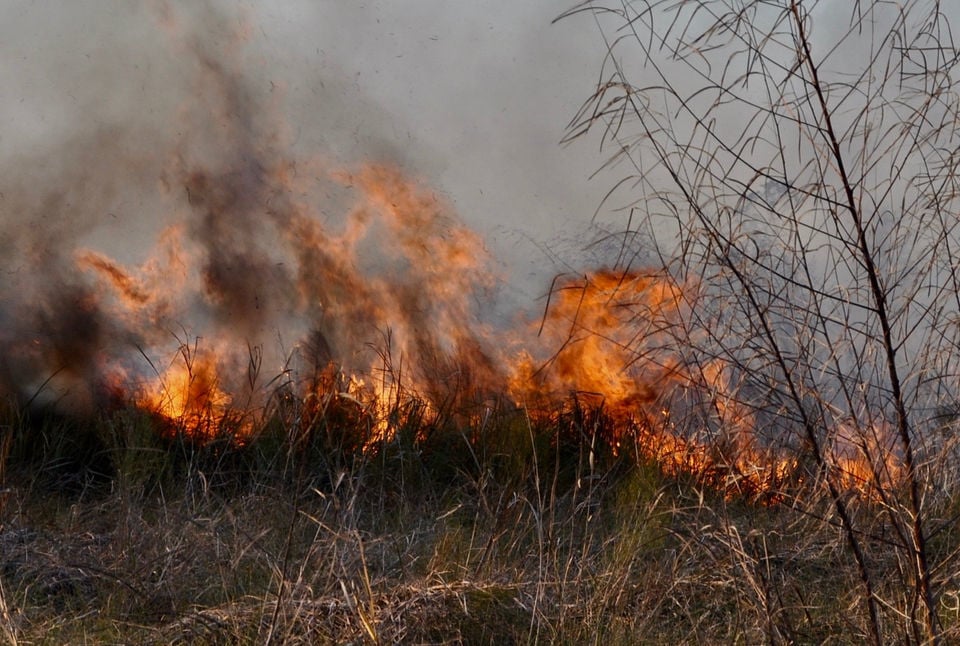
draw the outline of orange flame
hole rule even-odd
[[[136,404],[174,422],[178,429],[199,439],[209,439],[219,434],[232,402],[232,397],[221,389],[218,374],[216,356],[211,352],[202,350],[194,353],[183,347],[179,355],[182,360],[174,363],[139,395]]]
[[[280,163],[258,176],[272,202],[266,220],[247,225],[258,235],[236,241],[217,217],[238,207],[236,178],[187,173],[190,203],[203,217],[210,244],[225,246],[216,250],[188,240],[189,222],[172,225],[162,235],[157,255],[132,270],[93,250],[77,253],[77,264],[101,280],[115,320],[124,322],[151,363],[173,335],[165,330],[199,314],[208,346],[180,344],[177,360],[159,374],[148,376],[134,402],[172,421],[178,429],[203,441],[230,427],[240,442],[253,429],[248,410],[264,407],[276,387],[262,361],[270,359],[296,397],[353,407],[370,431],[360,444],[368,447],[391,439],[398,429],[397,404],[418,397],[425,418],[459,414],[469,401],[479,401],[504,389],[536,418],[574,398],[598,401],[615,426],[610,442],[616,450],[658,462],[667,474],[693,474],[730,495],[741,493],[776,501],[785,482],[802,480],[798,457],[763,447],[756,438],[754,412],[739,398],[733,370],[721,359],[692,356],[683,342],[696,285],[680,285],[661,271],[597,271],[575,279],[557,279],[542,320],[527,329],[527,339],[497,338],[476,319],[475,298],[494,284],[480,236],[459,223],[444,202],[393,167],[369,164],[352,172],[330,171],[325,176],[355,197],[340,231],[330,231],[311,205],[289,196],[310,194],[289,164]],[[896,457],[880,441],[857,452],[846,427],[839,429],[829,454],[836,482],[851,490],[866,491],[880,478],[894,482],[899,472]],[[250,336],[294,334],[301,364],[291,365],[291,352],[270,354]],[[255,245],[260,236],[271,241],[270,252]],[[246,381],[235,374],[245,360],[248,364]],[[137,375],[129,365],[113,372]],[[885,455],[881,464],[863,456]]]
[[[804,481],[798,456],[758,445],[753,411],[738,398],[730,367],[720,359],[700,360],[684,356],[683,340],[691,331],[683,328],[689,306],[685,289],[661,273],[602,271],[559,283],[538,330],[545,353],[537,360],[527,349],[520,352],[509,381],[510,391],[518,401],[548,411],[566,396],[599,395],[605,409],[617,425],[613,445],[618,450],[632,450],[642,458],[656,461],[665,472],[675,475],[691,474],[730,495],[741,494],[770,502],[783,500],[785,484]],[[891,447],[889,431],[872,429],[872,433],[854,432],[852,427],[841,425],[825,459],[834,466],[830,477],[844,490],[858,491],[869,497],[897,482],[901,474],[900,463]],[[856,438],[871,437],[869,445],[852,451]],[[700,418],[690,414],[699,407]]]
[[[556,289],[540,331],[541,344],[552,354],[544,363],[535,359],[526,349],[520,352],[510,383],[510,391],[520,400],[554,399],[576,392],[602,394],[608,410],[621,417],[630,418],[657,399],[660,391],[677,378],[678,359],[669,346],[670,338],[662,331],[674,324],[682,301],[681,289],[660,275],[604,271],[589,275],[585,279],[562,282]]]

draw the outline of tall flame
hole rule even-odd
[[[598,271],[579,278],[558,281],[538,330],[540,354],[536,356],[526,349],[520,351],[509,379],[510,391],[518,401],[546,414],[566,397],[594,397],[617,424],[612,443],[619,450],[629,450],[658,463],[667,473],[695,475],[729,494],[745,494],[771,501],[782,500],[785,484],[809,477],[801,468],[801,459],[796,453],[765,445],[757,438],[755,413],[740,397],[731,366],[720,359],[691,356],[683,341],[696,332],[687,327],[695,285],[681,286],[662,273]],[[842,423],[834,432],[826,456],[833,469],[831,476],[842,488],[870,495],[896,482],[902,474],[889,429],[872,427],[869,434]],[[856,444],[863,437],[871,438],[869,447]]]
[[[370,422],[367,444],[391,439],[399,426],[389,413],[409,397],[423,402],[420,414],[469,422],[483,404],[505,392],[533,415],[548,414],[573,398],[600,404],[615,426],[611,444],[660,462],[668,472],[696,472],[727,490],[771,491],[798,472],[797,457],[774,450],[757,440],[755,412],[739,398],[735,371],[720,358],[697,356],[685,344],[696,285],[680,284],[663,272],[599,270],[555,282],[542,318],[517,330],[503,330],[482,314],[499,282],[480,236],[458,220],[450,204],[393,163],[361,163],[346,168],[319,157],[298,156],[272,101],[257,101],[233,65],[248,31],[244,27],[224,53],[211,52],[205,39],[185,38],[176,54],[193,56],[196,95],[177,110],[176,136],[157,138],[155,149],[134,137],[133,155],[103,132],[62,155],[76,186],[5,195],[4,207],[57,220],[41,235],[26,229],[8,245],[10,257],[0,260],[10,279],[0,293],[0,340],[7,351],[0,365],[0,392],[28,401],[90,412],[118,395],[171,420],[176,428],[203,440],[227,426],[241,439],[256,429],[256,416],[283,392],[303,402],[336,402]],[[69,222],[106,211],[114,193],[145,195],[162,223],[151,254],[141,261],[122,262],[89,244],[76,250]],[[837,479],[856,489],[875,479],[897,477],[898,466],[881,423],[833,429],[829,452]],[[121,161],[89,153],[112,145]],[[163,22],[175,39],[178,24],[171,18]],[[873,446],[856,444],[873,433]],[[864,455],[891,456],[871,463]]]
[[[601,270],[555,281],[543,316],[518,331],[496,333],[480,320],[477,305],[496,283],[480,237],[460,223],[442,200],[393,166],[370,164],[348,171],[315,165],[310,170],[350,196],[338,230],[330,230],[316,206],[291,197],[310,193],[288,164],[278,162],[274,168],[261,167],[250,177],[193,171],[184,175],[190,209],[160,233],[155,253],[140,266],[128,267],[97,251],[80,249],[73,258],[77,268],[95,283],[79,304],[86,317],[113,331],[112,343],[92,338],[88,372],[73,376],[81,380],[97,374],[133,402],[170,420],[175,428],[202,441],[228,429],[241,441],[256,429],[255,416],[281,388],[304,401],[334,398],[368,419],[367,446],[390,439],[398,428],[391,412],[405,399],[416,398],[424,416],[467,414],[468,405],[504,390],[533,416],[548,416],[572,399],[600,406],[614,426],[610,445],[658,462],[669,474],[692,473],[725,491],[777,499],[783,483],[803,478],[799,457],[757,441],[755,412],[739,398],[732,368],[719,358],[694,356],[684,342],[697,285],[680,285],[663,272]],[[856,444],[866,434],[854,424],[837,427],[828,448],[835,481],[850,489],[867,491],[879,479],[892,484],[899,476],[899,464],[886,442],[890,431],[873,429],[871,447]],[[239,209],[248,223],[235,232],[226,223]],[[261,205],[263,218],[253,222],[254,207],[240,204],[242,194]]]

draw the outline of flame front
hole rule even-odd
[[[663,272],[603,270],[555,281],[543,316],[511,332],[482,324],[476,306],[496,283],[480,237],[462,225],[442,201],[416,181],[387,165],[366,165],[350,171],[315,166],[311,172],[348,194],[339,231],[329,230],[316,206],[291,197],[310,193],[282,162],[240,182],[234,174],[187,173],[190,206],[183,219],[161,231],[156,252],[138,267],[126,267],[102,253],[82,249],[74,255],[76,266],[97,285],[84,300],[85,316],[108,322],[116,346],[89,353],[99,375],[110,375],[126,399],[169,420],[172,428],[202,441],[227,432],[241,442],[257,430],[258,417],[280,390],[301,401],[336,401],[365,419],[369,434],[357,442],[368,447],[390,440],[399,428],[395,412],[404,402],[417,401],[422,419],[459,414],[469,424],[471,403],[505,392],[533,417],[545,420],[572,402],[600,408],[613,424],[608,441],[615,451],[656,461],[667,474],[692,474],[733,496],[736,492],[778,501],[785,483],[804,479],[798,456],[758,441],[754,410],[742,400],[734,369],[720,358],[698,356],[683,341],[698,333],[690,324],[697,285],[680,285]],[[870,491],[879,478],[890,484],[899,477],[900,467],[886,440],[890,432],[873,430],[874,446],[858,448],[854,440],[865,433],[848,425],[837,429],[828,450],[836,481],[849,490]],[[264,206],[263,218],[249,217],[249,235],[229,229],[227,220],[254,210],[239,206],[238,191]],[[867,456],[886,455],[881,464]]]
[[[98,285],[95,315],[121,330],[116,341],[129,343],[130,351],[112,359],[130,378],[130,399],[200,435],[223,426],[223,416],[237,407],[263,408],[280,382],[300,396],[321,396],[330,383],[318,377],[332,364],[347,377],[335,394],[361,403],[373,415],[377,439],[388,439],[392,432],[386,411],[409,394],[450,407],[475,392],[495,388],[502,375],[487,350],[487,329],[478,321],[475,299],[495,283],[479,236],[459,223],[441,200],[393,167],[367,164],[351,171],[323,170],[328,181],[351,196],[343,204],[343,223],[336,232],[323,225],[316,208],[289,198],[303,192],[284,163],[275,170],[259,176],[260,186],[242,186],[255,197],[265,193],[276,203],[258,237],[239,241],[223,222],[236,216],[235,178],[204,176],[195,171],[187,174],[191,212],[161,232],[157,251],[139,267],[126,267],[102,253],[85,249],[75,253],[75,265]],[[225,236],[204,240],[210,229],[222,229]]]
[[[616,424],[611,442],[617,451],[628,451],[659,464],[664,471],[673,475],[690,474],[731,495],[743,494],[772,503],[783,499],[787,483],[797,484],[810,476],[801,469],[801,458],[794,452],[763,444],[758,438],[754,411],[741,398],[733,367],[717,357],[697,357],[685,342],[698,332],[689,325],[697,285],[681,286],[661,272],[622,272],[602,271],[556,282],[548,308],[537,327],[539,354],[520,350],[509,380],[510,392],[521,405],[531,406],[535,414],[548,417],[561,402],[576,398],[597,402]],[[873,497],[903,477],[889,428],[871,427],[869,433],[841,423],[833,434],[835,441],[826,447],[826,459],[833,467],[832,480],[845,490],[858,491]],[[873,437],[871,444],[854,451],[856,438]]]
[[[554,400],[574,392],[600,394],[608,411],[619,418],[630,419],[640,414],[680,377],[679,358],[670,345],[668,327],[675,325],[682,298],[681,288],[658,275],[604,271],[588,275],[584,279],[561,282],[552,292],[553,297],[538,334],[545,357],[533,357],[527,349],[520,352],[510,383],[511,392],[521,400]]]
[[[145,387],[145,391],[136,396],[136,404],[175,423],[177,428],[200,439],[207,439],[215,436],[222,430],[224,421],[231,407],[232,397],[220,388],[216,356],[211,352],[203,351],[193,354],[186,348],[182,348],[176,361],[161,375]]]
[[[600,407],[612,423],[611,446],[658,462],[670,473],[693,472],[727,491],[774,492],[788,479],[800,477],[798,457],[758,441],[756,411],[743,399],[734,369],[721,358],[697,355],[683,340],[702,333],[691,324],[697,285],[678,283],[664,272],[599,270],[555,281],[544,315],[514,331],[492,324],[484,311],[499,283],[480,236],[458,220],[450,204],[396,165],[384,163],[339,164],[290,152],[298,149],[274,106],[255,102],[229,59],[202,51],[203,44],[186,38],[182,50],[196,54],[196,97],[177,110],[177,138],[159,140],[121,169],[105,154],[76,164],[79,188],[40,196],[4,194],[8,207],[43,214],[62,207],[65,222],[77,211],[108,212],[110,191],[127,170],[134,195],[145,195],[162,223],[148,256],[124,263],[90,244],[73,249],[68,235],[22,235],[4,261],[9,282],[0,294],[0,338],[8,350],[0,366],[0,390],[23,401],[88,413],[119,397],[169,419],[176,430],[204,440],[227,429],[243,442],[279,399],[339,405],[370,428],[361,446],[389,441],[400,426],[394,411],[414,400],[421,419],[444,417],[466,425],[490,412],[486,403],[505,393],[534,417],[548,417],[573,401]],[[837,427],[827,448],[836,479],[854,490],[880,479],[896,480],[899,468],[882,423],[853,425],[856,437],[876,436],[872,446],[860,446]],[[111,142],[100,140],[82,150],[99,150]],[[879,463],[862,457],[879,454],[887,457]]]

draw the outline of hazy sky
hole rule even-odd
[[[213,3],[210,11],[193,2],[130,3],[86,0],[74,2],[6,2],[0,42],[0,143],[6,167],[32,165],[52,174],[51,165],[75,163],[57,152],[65,143],[96,130],[169,131],[172,117],[197,93],[190,80],[192,64],[172,42],[171,34],[202,39],[207,50],[242,59],[237,68],[255,91],[278,99],[297,154],[319,154],[345,164],[378,155],[397,161],[453,203],[464,221],[483,232],[492,253],[511,268],[512,280],[525,293],[538,293],[558,268],[554,252],[575,263],[583,242],[582,232],[614,179],[610,175],[588,180],[602,160],[595,140],[561,148],[565,125],[595,86],[603,53],[598,31],[587,16],[550,24],[570,3],[563,0],[485,1],[414,0],[395,1],[290,0],[278,2]],[[114,240],[122,260],[134,238],[159,216],[142,197],[129,198],[109,222],[89,213],[91,228],[109,227],[97,240]]]
[[[563,148],[558,145],[567,123],[595,86],[603,53],[598,31],[587,16],[550,24],[571,2],[563,0],[452,2],[419,0],[411,2],[305,2],[304,20],[291,19],[291,15],[266,13],[279,38],[287,39],[334,77],[348,80],[343,98],[348,116],[342,121],[342,132],[370,131],[401,151],[456,204],[464,220],[484,229],[493,251],[516,266],[517,272],[537,272],[542,280],[556,269],[542,254],[531,248],[530,240],[559,249],[569,246],[556,238],[576,237],[593,215],[610,183],[610,176],[589,181],[589,176],[602,163],[594,141]],[[371,111],[370,116],[355,115],[349,106],[360,106]]]

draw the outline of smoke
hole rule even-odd
[[[712,440],[675,436],[675,421],[692,409],[707,411],[697,428],[724,428],[741,456],[734,467],[747,473],[761,457],[753,445],[753,417],[731,394],[740,387],[722,358],[704,352],[704,362],[675,341],[676,323],[687,316],[684,285],[659,272],[629,272],[638,243],[612,234],[583,249],[602,226],[593,216],[608,186],[602,176],[592,191],[584,181],[611,151],[558,150],[565,125],[591,86],[602,40],[577,20],[549,26],[557,8],[547,0],[516,5],[428,3],[264,3],[239,9],[234,4],[159,2],[137,5],[19,3],[11,6],[0,43],[0,78],[13,98],[0,102],[3,148],[0,188],[0,395],[80,413],[90,413],[120,397],[182,420],[201,409],[250,409],[287,386],[319,381],[329,363],[343,368],[342,374],[380,380],[374,398],[397,402],[400,379],[436,406],[457,407],[456,397],[509,389],[514,397],[558,401],[573,392],[594,394],[662,440],[681,468],[691,454],[706,465]],[[540,328],[515,327],[542,338],[520,353],[508,336],[490,334],[517,302],[526,307],[566,268],[583,277],[557,279],[554,301]],[[633,168],[643,180],[626,187],[656,193],[655,177]],[[617,269],[583,273],[584,264]],[[758,478],[779,478],[776,464]]]
[[[5,156],[0,191],[2,285],[0,289],[0,392],[77,411],[92,411],[120,385],[157,377],[175,348],[205,343],[240,366],[253,347],[269,369],[284,370],[299,347],[314,361],[333,359],[352,369],[367,370],[377,341],[401,357],[428,356],[434,374],[419,376],[435,386],[448,383],[455,357],[468,355],[480,382],[495,372],[483,346],[486,327],[480,319],[499,286],[518,284],[503,267],[496,268],[483,238],[459,221],[458,212],[471,211],[496,245],[497,233],[517,250],[566,198],[546,195],[555,164],[529,144],[559,139],[562,107],[550,104],[551,91],[531,82],[519,96],[503,88],[531,81],[531,44],[521,37],[531,21],[546,27],[550,15],[519,10],[507,33],[498,35],[487,8],[420,14],[390,8],[287,6],[282,13],[266,5],[241,11],[212,3],[156,3],[140,6],[79,2],[67,7],[21,2],[9,9],[0,74],[11,98],[0,105]],[[388,21],[402,39],[426,39],[408,64],[379,70],[377,60],[388,60],[399,42],[372,47]],[[436,92],[427,104],[414,101],[423,74]],[[528,181],[533,192],[517,200],[518,186]],[[463,73],[478,58],[479,77]],[[357,66],[382,77],[363,80]],[[439,196],[428,185],[448,187]]]

